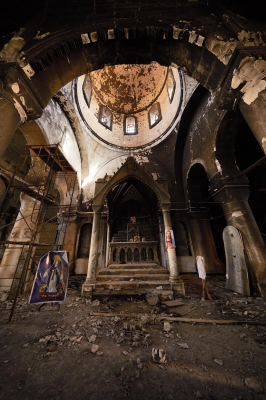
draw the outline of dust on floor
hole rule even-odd
[[[243,324],[238,326],[229,325],[170,322],[170,326],[153,317],[151,325],[147,316],[184,315],[188,318],[225,319],[251,321],[266,321],[265,299],[245,297],[226,290],[224,277],[213,276],[208,279],[208,287],[213,299],[208,301],[201,301],[201,282],[195,275],[183,275],[187,296],[180,300],[185,304],[171,309],[164,305],[150,306],[144,298],[121,297],[86,300],[80,297],[82,279],[74,277],[70,279],[67,297],[59,311],[56,306],[47,305],[38,312],[38,307],[27,304],[27,296],[22,297],[18,303],[13,320],[8,324],[11,303],[7,301],[1,302],[0,353],[0,399],[64,400],[81,399],[95,400],[102,399],[161,399],[165,400],[178,399],[241,400],[266,399],[266,327]],[[167,363],[156,363],[152,357],[152,348],[165,350]],[[112,317],[92,316],[91,312],[101,312],[119,314]],[[139,314],[139,319],[123,318],[123,314]]]

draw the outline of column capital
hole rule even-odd
[[[93,212],[97,214],[100,213],[101,213],[102,209],[102,204],[93,204],[95,203],[92,204]]]
[[[249,189],[249,181],[247,177],[243,176],[241,178],[237,179],[234,177],[226,177],[216,176],[216,175],[210,180],[210,184],[209,193],[214,197],[220,192],[225,189],[234,188],[238,189],[243,188]]]
[[[30,73],[29,71],[30,66],[22,67],[16,62],[0,63],[0,96],[4,97],[8,101],[14,105],[20,115],[21,123],[39,118],[42,115],[45,105],[34,86],[31,80],[31,76],[35,73],[32,69]]]
[[[163,202],[165,203],[161,203],[161,208],[162,212],[166,211],[170,211],[171,207],[171,203],[169,202]]]

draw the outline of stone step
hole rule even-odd
[[[119,273],[119,274],[124,275],[143,274],[164,274],[168,275],[169,273],[169,271],[167,269],[163,268],[149,268],[137,269],[137,268],[132,271],[132,269],[112,269],[106,268],[98,271],[98,275],[115,275]]]
[[[140,281],[136,282],[122,281],[97,281],[95,284],[95,289],[109,289],[110,286],[113,286],[115,290],[116,289],[126,290],[133,289],[156,289],[156,287],[162,287],[163,290],[167,289],[171,289],[171,285],[169,281],[162,281],[158,280],[156,281]]]
[[[131,279],[135,279],[143,281],[168,281],[169,279],[169,275],[165,274],[146,274],[148,275],[138,274],[133,273],[130,275],[121,275],[123,274],[115,275],[97,275],[97,282],[110,280],[113,281],[128,281]]]
[[[151,292],[151,290],[152,289],[147,288],[143,288],[125,289],[115,290],[114,288],[113,290],[100,288],[96,288],[93,292],[93,297],[97,297],[97,296],[101,297],[106,296],[119,296],[123,295],[130,296],[134,296],[145,295]],[[172,296],[174,295],[172,290],[167,289],[163,290],[164,289],[160,290],[156,290],[156,293],[160,294],[166,297],[168,296]],[[152,292],[154,292],[154,290],[152,290]]]
[[[147,269],[157,269],[157,270],[162,268],[161,266],[155,263],[134,263],[118,264],[114,264],[116,263],[109,265],[108,269]],[[166,271],[168,271],[167,269]]]

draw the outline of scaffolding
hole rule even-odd
[[[58,144],[52,145],[26,145],[12,173],[0,166],[0,172],[10,180],[6,190],[2,204],[3,208],[0,211],[0,227],[2,231],[8,227],[14,226],[18,221],[23,219],[30,233],[30,237],[25,240],[6,240],[0,242],[0,247],[4,250],[18,251],[19,255],[8,297],[9,300],[14,300],[10,315],[9,321],[11,321],[15,308],[18,296],[30,290],[34,281],[34,278],[40,258],[49,251],[56,251],[62,248],[67,227],[70,220],[76,213],[77,206],[74,200],[75,189],[77,182],[77,174],[65,157],[61,151]],[[34,199],[34,205],[29,215],[24,215],[20,209],[16,219],[10,223],[6,223],[10,217],[10,210],[14,209],[21,191]],[[57,199],[56,181],[60,179],[65,179],[67,189],[65,195],[68,197],[66,205],[62,205]],[[43,220],[48,210],[59,211],[46,221]],[[31,166],[26,179],[21,177],[21,172],[29,165]],[[60,224],[57,219],[62,219]],[[56,227],[51,225],[52,221]],[[44,238],[45,244],[41,242]]]

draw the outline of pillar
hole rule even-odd
[[[266,248],[252,212],[248,203],[249,189],[247,186],[233,185],[235,186],[225,186],[213,193],[214,200],[221,202],[224,214],[228,225],[234,226],[236,228],[240,231],[244,242],[244,247],[248,260],[251,284],[253,291],[262,296],[266,296]]]
[[[96,281],[97,255],[98,257],[98,241],[100,225],[101,217],[101,206],[93,206],[93,212],[94,210],[93,218],[92,233],[91,238],[91,242],[88,267],[87,276],[86,280],[82,287],[82,295],[84,296],[91,297],[93,288]]]
[[[22,192],[21,197],[21,201],[20,212],[19,212],[12,230],[9,240],[17,242],[25,241],[29,241],[32,236],[32,232],[31,232],[34,228],[36,223],[39,211],[40,203],[31,197]],[[9,245],[4,254],[0,267],[0,290],[10,290],[12,283],[14,278],[16,278],[18,283],[20,276],[24,263],[24,260],[18,267],[18,264],[21,254],[23,246],[21,245]],[[28,246],[25,248],[24,246],[25,254]],[[23,253],[23,259],[25,258]],[[23,215],[25,219],[21,216]]]
[[[0,96],[0,144],[1,142],[0,151],[0,157],[2,157],[9,143],[12,138],[15,131],[19,125],[21,121],[20,115],[14,105],[3,97]]]
[[[205,267],[207,274],[212,273],[225,273],[225,267],[218,257],[217,251],[209,221],[206,219],[207,217],[206,213],[190,213],[190,218],[189,222],[190,232],[192,240],[195,258],[198,256],[204,257],[205,261]]]
[[[265,130],[266,122],[266,118],[265,114],[266,110],[266,89],[258,95],[257,99],[253,101],[250,105],[246,104],[242,98],[239,103],[239,109],[250,128],[256,138],[264,153],[266,153],[266,128]]]
[[[106,248],[106,268],[108,264],[110,251],[109,252],[110,248],[109,250],[110,234],[110,221],[107,221],[107,233]]]
[[[170,271],[169,282],[173,285],[171,285],[173,290],[180,295],[184,295],[185,293],[184,284],[182,280],[180,278],[178,269],[176,253],[174,248],[172,249],[167,249],[167,251],[169,262],[169,273]],[[164,223],[164,227],[165,231],[168,230],[172,230],[172,227],[170,211],[170,203],[165,203],[163,204],[162,205],[162,210]]]

